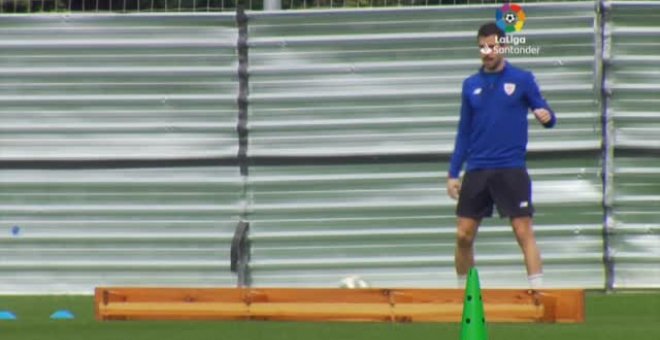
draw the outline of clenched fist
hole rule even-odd
[[[449,196],[450,197],[455,200],[457,200],[459,196],[461,185],[460,179],[456,178],[449,178],[447,181],[447,192]]]
[[[542,108],[540,108],[533,111],[533,112],[537,120],[544,125],[551,121],[552,117],[551,113],[546,109]]]

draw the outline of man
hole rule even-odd
[[[532,216],[534,211],[531,198],[531,182],[525,164],[528,129],[527,113],[531,109],[536,119],[547,128],[554,127],[556,120],[555,115],[542,96],[532,73],[515,67],[504,60],[503,49],[504,32],[494,23],[487,23],[479,29],[477,38],[482,60],[482,66],[479,72],[469,77],[463,82],[460,118],[454,151],[451,159],[446,191],[450,197],[458,200],[456,211],[457,217],[457,241],[455,255],[455,266],[460,285],[464,283],[468,271],[474,264],[473,244],[481,220],[492,215],[494,203],[501,217],[509,217],[517,241],[523,252],[529,283],[532,288],[539,288],[542,284],[542,264],[532,227]],[[464,163],[466,163],[466,172],[461,183],[459,176]]]

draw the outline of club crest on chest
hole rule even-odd
[[[505,83],[504,86],[504,90],[507,95],[510,96],[514,93],[516,88],[516,84],[512,83]]]

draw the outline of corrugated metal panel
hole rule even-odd
[[[232,15],[41,15],[37,16],[3,16],[0,20],[0,74],[0,161],[4,166],[0,173],[0,249],[0,293],[90,293],[96,285],[156,285],[206,286],[235,285],[236,278],[229,271],[229,246],[240,212],[243,188],[237,167],[190,165],[187,160],[223,159],[236,156],[236,52],[237,31]]]
[[[613,226],[610,245],[615,265],[614,288],[660,287],[660,194],[660,161],[657,156],[660,149],[660,101],[657,95],[660,84],[660,44],[657,37],[660,32],[660,4],[649,2],[615,2],[610,4],[607,24],[610,50],[606,85],[611,94],[608,104],[608,113],[614,125],[614,144],[615,148]]]
[[[237,63],[235,49],[237,33],[232,16],[195,15],[41,15],[37,16],[3,16],[1,22],[0,43],[3,53],[0,60],[0,75],[3,79],[0,105],[2,146],[0,160],[31,159],[158,159],[235,156],[237,150],[235,131],[237,86],[235,79]]]
[[[236,35],[232,17],[203,15],[65,16],[3,16],[0,107],[2,205],[0,287],[1,292],[88,292],[96,284],[158,285],[233,285],[235,278],[228,271],[228,250],[232,231],[243,208],[241,179],[236,167],[189,167],[183,166],[120,169],[122,162],[201,160],[233,160],[238,149],[236,134]],[[251,267],[256,285],[334,286],[343,275],[360,274],[379,286],[453,286],[453,203],[444,194],[445,161],[452,147],[458,108],[458,83],[479,66],[472,42],[476,26],[492,17],[493,7],[459,7],[448,9],[308,12],[250,14],[250,149],[249,206],[254,249]],[[532,124],[530,170],[535,181],[537,233],[546,264],[549,286],[603,286],[599,112],[594,87],[594,16],[592,4],[525,5],[530,18],[525,28],[528,43],[542,46],[541,57],[515,57],[510,60],[534,71],[561,121],[555,130],[545,131]],[[615,127],[614,220],[609,242],[615,260],[615,287],[658,287],[658,218],[657,109],[657,4],[643,2],[615,2],[607,18],[609,55],[606,89],[612,92],[607,109]],[[481,232],[477,250],[485,286],[525,286],[521,256],[505,221],[494,219]],[[109,170],[98,164],[114,164]]]
[[[496,6],[459,7],[414,10],[339,11],[250,14],[249,28],[250,60],[250,144],[248,154],[257,160],[250,171],[251,223],[253,254],[251,265],[255,286],[284,285],[335,286],[344,275],[359,274],[378,286],[453,286],[454,203],[444,193],[447,158],[452,149],[458,114],[460,84],[465,77],[476,71],[480,63],[474,41],[479,24],[493,19]],[[528,18],[525,28],[526,44],[542,46],[540,57],[510,57],[515,64],[534,70],[548,99],[559,114],[560,126],[548,132],[532,123],[530,147],[533,153],[530,165],[538,208],[537,229],[546,264],[547,283],[551,286],[603,286],[601,183],[599,175],[600,125],[598,104],[593,82],[595,66],[594,4],[525,5]],[[522,257],[506,221],[494,219],[481,231],[477,248],[485,286],[526,286]]]

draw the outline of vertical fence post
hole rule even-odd
[[[241,220],[237,226],[232,244],[231,253],[231,269],[238,274],[238,287],[244,287],[250,286],[251,280],[249,270],[250,244],[248,239],[249,223],[243,221],[247,220],[248,202],[248,177],[249,173],[247,156],[248,152],[248,105],[249,85],[248,62],[248,32],[247,28],[248,22],[247,16],[243,7],[239,5],[236,10],[236,23],[238,30],[237,46],[238,62],[237,79],[238,77],[237,118],[237,124],[236,128],[238,136],[238,147],[237,158],[242,184],[241,201],[242,199]]]
[[[611,60],[611,35],[608,24],[610,6],[604,0],[599,0],[596,5],[597,16],[596,37],[598,50],[596,54],[597,72],[598,77],[596,83],[599,89],[602,131],[602,169],[604,218],[603,225],[603,261],[605,268],[605,289],[611,292],[614,288],[615,275],[614,260],[610,240],[615,227],[615,221],[613,212],[614,192],[614,130],[613,119],[609,113],[609,102],[611,95],[611,90],[608,85],[609,64]]]
[[[250,252],[250,243],[248,237],[249,227],[249,223],[242,221],[237,225],[232,242],[230,254],[230,271],[237,273],[238,278],[237,287],[249,287],[251,284],[251,277],[249,268]]]
[[[277,11],[282,9],[281,0],[264,0],[264,10],[271,11]]]

